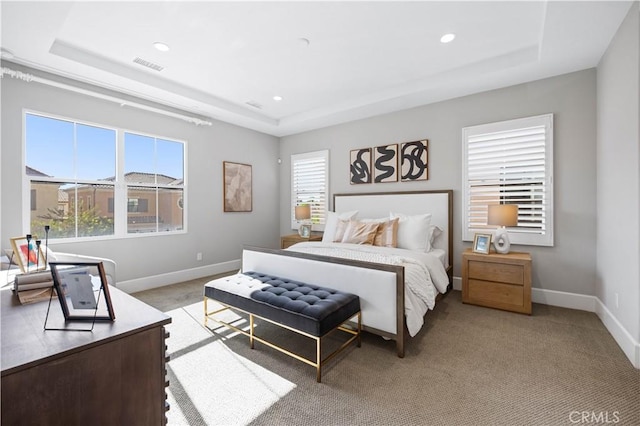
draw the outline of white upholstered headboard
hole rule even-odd
[[[452,247],[453,231],[452,190],[436,190],[430,191],[395,192],[372,193],[334,194],[333,199],[333,210],[338,213],[349,211],[358,210],[358,218],[373,218],[388,217],[390,212],[401,213],[409,215],[432,213],[431,224],[439,226],[443,231],[444,240],[440,241],[437,248],[442,248],[447,252],[448,264],[453,266],[453,252]]]

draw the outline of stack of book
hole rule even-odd
[[[13,289],[22,304],[31,303],[49,299],[52,295],[53,279],[50,270],[41,271],[16,275],[14,279],[14,285]]]

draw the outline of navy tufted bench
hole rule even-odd
[[[361,318],[359,297],[352,294],[287,279],[254,272],[246,272],[208,282],[204,287],[205,327],[209,318],[249,337],[252,349],[256,340],[315,367],[317,371],[317,382],[321,381],[321,366],[356,339],[360,347]],[[268,321],[316,340],[316,360],[312,361],[256,336],[254,332],[254,316]],[[321,357],[321,338],[336,329],[352,335],[341,347],[323,359]],[[249,332],[216,318],[215,315],[227,309],[233,309],[249,314],[250,323]],[[223,305],[222,309],[209,311],[207,300],[212,299]],[[357,316],[357,326],[356,330],[344,326],[344,323]]]

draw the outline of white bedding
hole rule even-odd
[[[395,248],[339,243],[305,242],[290,246],[287,250],[312,254],[395,265],[402,265],[405,269],[405,315],[408,330],[411,336],[415,336],[423,325],[425,312],[434,307],[437,292],[445,293],[449,283],[447,274],[442,262],[437,254],[425,253]]]

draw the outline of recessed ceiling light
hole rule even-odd
[[[452,33],[448,33],[448,34],[443,35],[440,40],[442,44],[443,43],[448,43],[454,40],[456,36]]]
[[[162,42],[154,42],[153,45],[156,49],[160,51],[165,52],[170,50],[170,47],[166,44]]]
[[[276,101],[280,101],[284,99],[280,96],[276,95],[277,96],[273,96],[273,100]]]

